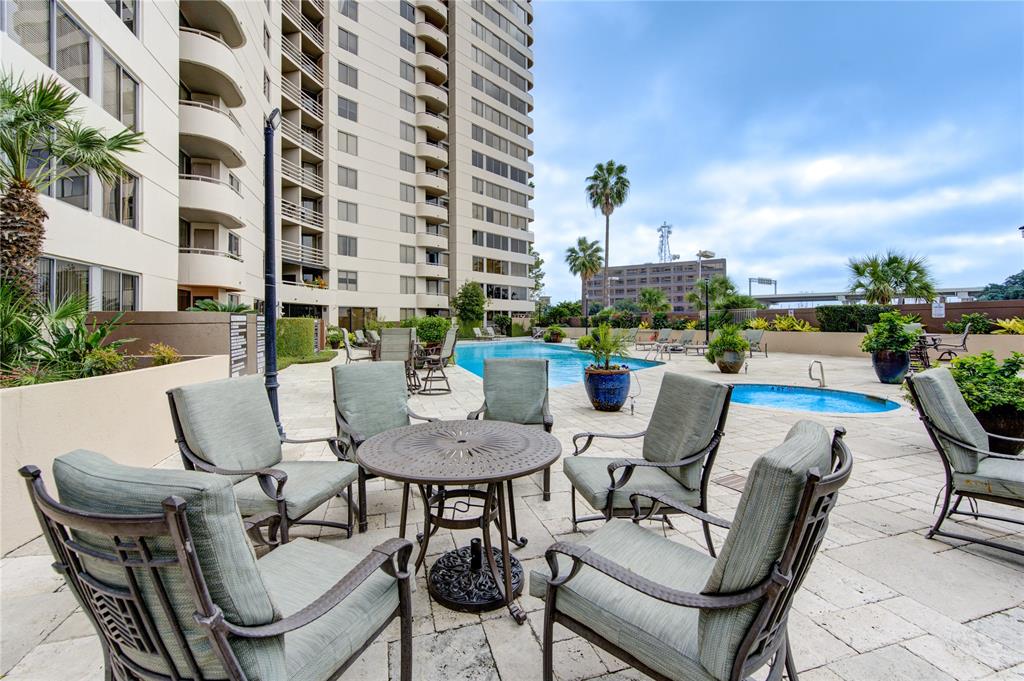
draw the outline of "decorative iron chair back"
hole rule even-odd
[[[454,353],[457,337],[457,330],[454,328],[450,328],[446,334],[443,343],[440,354],[440,359],[447,360],[451,358]]]
[[[848,481],[852,468],[852,455],[843,440],[845,429],[836,427],[832,443],[832,470],[825,476],[813,468],[809,473],[786,546],[772,576],[776,585],[768,591],[752,624],[739,648],[733,667],[732,679],[745,679],[777,653],[785,653],[780,647],[788,644],[784,639],[788,615],[792,601],[804,579],[823,540],[828,526],[828,517],[837,502],[838,490]]]
[[[379,356],[382,361],[409,361],[412,357],[415,329],[409,328],[383,328],[381,332],[381,339]]]

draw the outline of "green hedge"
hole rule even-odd
[[[314,318],[282,318],[277,321],[277,353],[279,357],[301,357],[313,355],[314,324]]]
[[[278,358],[278,371],[282,370],[293,364],[303,364],[329,362],[338,356],[338,351],[326,349],[314,354],[309,354],[304,356],[296,357],[286,356]]]
[[[514,322],[511,326],[511,337],[523,337],[529,335],[527,329],[522,325],[518,323]]]
[[[873,325],[879,321],[879,315],[894,310],[891,306],[868,304],[854,304],[852,305],[842,305],[820,306],[815,309],[816,319],[822,332],[860,332],[865,331],[865,325]]]

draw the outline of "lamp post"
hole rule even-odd
[[[265,292],[264,296],[265,334],[265,385],[278,431],[284,435],[280,420],[278,401],[277,358],[276,338],[277,296],[276,252],[275,245],[276,232],[275,227],[274,166],[274,136],[282,114],[277,107],[266,117],[264,129],[264,220],[265,242],[264,258]]]
[[[695,254],[698,259],[698,280],[704,281],[704,310],[705,332],[705,346],[709,343],[710,332],[709,325],[709,296],[710,280],[703,280],[702,271],[702,260],[707,259],[714,258],[715,254],[713,251],[702,249]]]

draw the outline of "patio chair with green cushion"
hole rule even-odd
[[[949,361],[956,357],[959,352],[968,353],[967,341],[970,331],[971,323],[969,322],[965,325],[962,333],[950,342],[945,342],[939,341],[933,347],[939,354],[936,361]]]
[[[571,502],[573,531],[578,531],[578,523],[633,515],[629,496],[639,489],[655,490],[677,503],[707,512],[707,493],[711,472],[724,431],[733,386],[683,374],[665,373],[663,377],[657,400],[646,430],[635,434],[621,435],[584,432],[573,436],[574,455],[564,460],[563,469],[572,486]],[[589,449],[595,438],[631,439],[643,438],[641,458],[580,457]],[[577,492],[600,514],[578,517],[576,507]],[[709,550],[714,555],[709,525],[705,524],[704,531]]]
[[[366,330],[365,334],[368,339],[371,343],[375,344],[380,342],[380,336],[378,332],[374,330]]]
[[[381,341],[377,358],[381,361],[398,361],[404,363],[408,392],[414,392],[419,389],[420,383],[418,375],[415,369],[414,358],[414,345],[416,329],[412,328],[384,328],[381,332]]]
[[[720,330],[714,329],[706,342],[704,342],[705,334],[701,329],[699,336],[696,337],[694,341],[686,347],[686,353],[687,355],[690,349],[695,350],[698,355],[703,355],[711,341],[717,339],[720,334]]]
[[[755,352],[763,352],[764,356],[767,357],[767,343],[764,339],[765,331],[760,329],[746,329],[741,332],[743,337],[750,344],[749,352],[751,358]]]
[[[370,344],[365,335],[363,330],[355,330],[354,333],[356,340],[356,344],[361,347],[364,347]]]
[[[368,438],[391,429],[410,425],[410,418],[426,421],[436,421],[437,419],[417,415],[408,408],[408,396],[403,363],[382,361],[369,364],[347,365],[335,365],[332,369],[332,380],[338,441],[352,453]],[[359,495],[358,514],[359,532],[367,531],[367,504],[366,481],[374,476],[359,466],[357,474]],[[409,485],[405,485],[402,504],[401,526],[403,533],[408,510]]]
[[[731,524],[653,491],[638,490],[632,495],[636,522],[613,519],[578,544],[557,542],[546,553],[547,568],[531,571],[530,594],[545,600],[543,680],[552,681],[553,624],[561,624],[657,681],[738,681],[769,665],[767,679],[781,680],[784,668],[791,680],[798,679],[787,635],[788,610],[824,537],[839,488],[848,480],[853,462],[839,428],[831,440],[823,426],[803,420],[792,428],[783,443],[754,462]],[[729,531],[716,559],[641,526],[638,522],[660,512],[660,506],[667,506]]]
[[[356,361],[372,361],[373,357],[372,353],[361,356],[357,356],[351,344],[347,330],[342,327],[343,344],[346,357],[346,365]]]
[[[696,332],[692,329],[675,330],[665,343],[655,343],[655,357],[659,358],[666,354],[671,358],[671,354],[678,353],[686,354],[688,346],[692,344],[694,336]]]
[[[126,681],[138,679],[229,679],[235,681],[326,681],[338,678],[397,616],[401,621],[401,680],[412,679],[411,541],[390,538],[364,555],[301,538],[280,546],[258,559],[245,537],[230,478],[191,471],[128,467],[96,453],[80,450],[58,457],[52,466],[59,502],[50,495],[36,466],[21,468],[36,514],[55,560],[53,567],[60,572],[98,634],[104,653],[107,679]]]
[[[262,376],[252,375],[178,387],[167,392],[176,440],[184,466],[188,469],[227,476],[232,482],[239,510],[247,519],[254,538],[259,527],[264,524],[268,526],[270,543],[274,542],[279,526],[281,542],[288,542],[291,525],[310,524],[343,529],[349,537],[352,532],[352,483],[357,478],[358,466],[346,460],[336,437],[301,439],[282,438],[277,428]],[[304,444],[326,442],[337,461],[285,461],[282,457],[282,443]],[[344,497],[348,510],[347,523],[324,520],[306,520],[305,517],[335,496]]]
[[[473,327],[474,338],[477,340],[492,340],[491,336],[488,336],[482,331],[480,327]]]
[[[447,394],[452,392],[451,387],[444,369],[453,356],[457,338],[457,328],[451,328],[447,331],[441,346],[423,356],[423,365],[427,372],[422,381],[422,386],[418,394],[434,395],[439,394]]]
[[[639,329],[634,340],[634,349],[639,350],[649,350],[655,347],[659,332],[649,329]]]
[[[945,474],[944,498],[940,514],[926,536],[930,538],[937,535],[976,543],[1024,555],[1024,550],[1011,545],[940,529],[944,521],[955,515],[997,520],[1017,525],[1024,525],[1020,519],[983,513],[977,510],[974,502],[983,501],[1024,509],[1024,454],[1008,455],[990,451],[990,439],[1024,446],[1024,440],[986,432],[965,401],[952,375],[946,367],[938,367],[908,376],[906,380],[919,414],[940,456]],[[959,508],[965,497],[973,510],[964,511]]]
[[[496,332],[493,326],[486,326],[485,329],[485,334],[492,339],[504,338],[508,337],[503,334]]]

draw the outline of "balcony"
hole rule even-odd
[[[431,279],[448,279],[448,265],[435,264],[424,262],[420,262],[416,264],[416,276]]]
[[[448,179],[447,174],[436,172],[421,172],[416,174],[417,182],[417,186],[425,189],[428,194],[440,195],[448,193]]]
[[[242,195],[226,181],[199,175],[179,174],[179,216],[189,222],[207,222],[220,224],[228,228],[236,229],[244,226],[245,205]]]
[[[415,5],[418,9],[422,10],[428,17],[433,19],[442,23],[447,23],[448,15],[448,7],[440,0],[416,0]]]
[[[308,39],[321,53],[324,49],[325,43],[323,25],[315,23],[303,14],[297,0],[282,0],[283,19],[288,20],[282,22],[282,33],[290,33],[294,30],[300,30],[304,38]],[[287,25],[290,20],[291,26]]]
[[[294,66],[298,68],[316,84],[322,87],[324,84],[324,76],[323,71],[320,66],[313,58],[306,54],[286,37],[282,36],[282,55],[283,59],[290,60]]]
[[[244,290],[245,268],[244,263],[239,256],[223,251],[192,248],[180,248],[178,258],[178,280],[181,285],[204,287],[211,287],[235,291]]]
[[[448,165],[448,154],[447,145],[442,146],[443,143],[421,142],[417,142],[416,147],[416,155],[425,160],[428,167],[436,168]]]
[[[324,218],[323,213],[315,209],[307,208],[286,200],[281,200],[281,217],[283,223],[297,224],[315,228],[322,231],[324,228]]]
[[[300,107],[303,113],[303,122],[309,124],[322,125],[324,116],[322,104],[313,97],[306,93],[296,84],[282,77],[281,84],[282,94],[289,99],[296,105]]]
[[[416,237],[416,246],[433,249],[447,250],[449,246],[447,235],[436,234],[428,232],[417,232]]]
[[[428,78],[436,79],[440,84],[448,80],[448,62],[429,52],[419,52],[416,56],[416,66],[425,72]]]
[[[225,40],[217,34],[181,26],[179,42],[179,78],[188,87],[220,97],[227,108],[241,107],[246,102],[242,87],[244,78],[234,53]]]
[[[333,295],[329,288],[323,289],[305,284],[281,280],[278,290],[281,303],[295,303],[313,305],[326,305],[332,303]]]
[[[179,147],[191,156],[219,159],[228,168],[236,168],[245,165],[242,149],[245,142],[237,120],[230,111],[200,102],[181,100],[179,104]]]
[[[223,0],[181,0],[179,4],[179,11],[185,18],[191,28],[220,35],[228,46],[234,49],[241,47],[245,44],[245,35],[231,2],[227,2]]]
[[[324,193],[324,182],[322,176],[312,171],[285,159],[281,159],[281,165],[282,177],[289,182],[283,182],[284,186],[292,186],[299,185],[321,195]]]
[[[417,308],[426,309],[433,309],[437,308],[446,309],[449,307],[449,300],[447,295],[434,294],[428,293],[418,293],[416,296],[416,304]]]
[[[282,119],[281,123],[282,137],[301,147],[304,151],[308,151],[322,159],[324,155],[324,146],[322,141],[319,136],[305,130],[299,125],[287,119]]]
[[[427,202],[417,202],[417,217],[423,217],[427,222],[438,223],[448,223],[448,210],[447,203],[443,204],[427,201]]]
[[[424,129],[429,133],[432,133],[443,138],[448,136],[449,124],[448,118],[426,111],[422,111],[416,113],[416,123],[417,127]]]
[[[448,36],[447,32],[428,22],[418,22],[416,25],[416,37],[422,40],[429,46],[443,53],[448,51]]]
[[[321,268],[326,267],[326,263],[323,250],[321,249],[285,240],[280,240],[280,250],[282,259],[289,262],[308,265]]]
[[[423,81],[416,84],[416,96],[427,103],[443,110],[448,109],[448,88],[436,85],[432,83]]]

